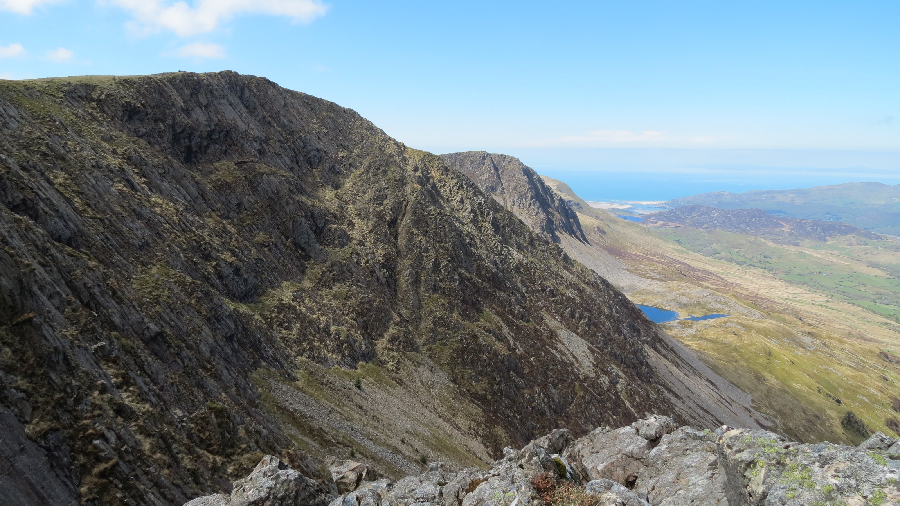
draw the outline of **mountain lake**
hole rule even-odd
[[[701,316],[689,316],[685,318],[679,318],[679,313],[675,311],[667,310],[651,306],[636,304],[638,308],[640,308],[649,319],[655,323],[663,323],[680,320],[695,321],[699,321],[719,318],[729,316],[726,314],[712,314]]]

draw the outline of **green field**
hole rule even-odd
[[[836,300],[853,304],[900,323],[900,257],[900,241],[891,239],[873,240],[844,236],[824,242],[810,241],[798,247],[775,244],[763,239],[721,231],[709,231],[687,228],[656,229],[660,236],[679,245],[692,252],[738,265],[762,269],[785,281],[818,291]]]

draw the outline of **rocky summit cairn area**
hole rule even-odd
[[[393,481],[385,479],[367,480],[371,475],[364,463],[330,460],[331,482],[319,482],[307,478],[272,456],[266,456],[248,477],[234,483],[232,493],[200,497],[189,502],[184,506],[276,506],[301,505],[356,506],[479,506],[576,505],[580,506],[783,505],[900,505],[900,440],[877,433],[856,447],[827,443],[803,444],[792,442],[772,432],[724,427],[713,431],[681,426],[665,416],[652,416],[619,429],[601,427],[576,440],[569,430],[559,429],[532,441],[520,450],[505,448],[503,457],[488,470],[471,468],[455,471],[443,463],[431,463],[427,472]]]

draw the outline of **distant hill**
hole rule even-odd
[[[771,239],[776,241],[794,243],[804,240],[824,241],[831,237],[854,235],[876,240],[877,234],[843,223],[818,220],[810,220],[776,217],[761,209],[744,209],[730,210],[698,205],[688,205],[666,211],[648,214],[644,218],[644,223],[651,226],[683,226],[697,228],[721,230]]]
[[[740,193],[718,192],[707,193],[671,200],[665,204],[672,208],[690,205],[698,205],[730,209],[758,208],[777,216],[792,218],[843,222],[868,230],[884,234],[900,235],[900,185],[887,185],[880,183],[848,183],[839,185],[787,190],[763,190]]]

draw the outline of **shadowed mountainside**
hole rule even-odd
[[[675,345],[615,288],[529,228],[438,157],[403,146],[348,108],[279,87],[266,79],[224,72],[213,74],[178,73],[126,78],[93,77],[0,82],[0,440],[0,503],[179,504],[189,498],[227,489],[266,453],[278,456],[308,476],[323,478],[317,460],[328,454],[367,459],[379,473],[396,476],[420,470],[425,459],[483,466],[506,445],[517,445],[560,425],[580,434],[600,424],[625,425],[652,411],[698,425],[756,423],[737,403],[749,401],[724,381],[714,384],[690,365],[693,358]],[[557,226],[575,226],[577,220],[562,216]]]

